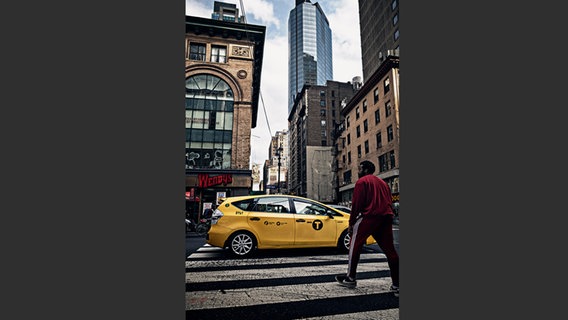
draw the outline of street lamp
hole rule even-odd
[[[277,180],[278,186],[278,194],[280,194],[281,193],[280,178],[281,159],[281,156],[283,149],[281,144],[280,146],[277,150],[278,162],[278,176]]]

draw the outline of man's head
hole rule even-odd
[[[375,170],[375,167],[373,163],[365,160],[360,163],[358,167],[358,173],[359,177],[361,177],[369,174],[373,174]]]

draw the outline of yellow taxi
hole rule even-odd
[[[228,197],[217,207],[212,216],[211,227],[206,237],[207,243],[212,246],[224,248],[229,248],[230,252],[237,256],[242,257],[250,255],[257,249],[295,248],[336,247],[345,253],[349,249],[350,237],[347,231],[349,223],[349,214],[319,202],[303,197],[287,195],[257,195],[253,196]],[[367,240],[368,245],[376,242],[370,236]]]

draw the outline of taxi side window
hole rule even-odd
[[[287,198],[275,197],[267,197],[265,198],[259,198],[255,204],[250,211],[260,212],[283,213],[287,213],[291,212],[289,202]]]
[[[327,214],[327,210],[323,207],[316,204],[309,203],[301,201],[298,201],[294,200],[294,204],[296,211],[297,214],[301,214],[320,215],[325,215]]]

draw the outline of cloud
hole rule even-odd
[[[260,21],[260,24],[268,27],[271,24],[275,25],[278,29],[280,26],[280,20],[275,16],[273,4],[269,1],[265,0],[248,0],[243,2],[244,9],[247,19],[249,19],[249,24],[251,19],[250,15],[251,13],[255,20]],[[240,8],[240,2],[236,5]]]
[[[263,64],[261,76],[261,85],[260,92],[263,99],[259,99],[257,125],[252,131],[253,138],[252,139],[253,145],[251,157],[251,162],[260,163],[268,158],[268,150],[271,136],[274,136],[277,131],[287,130],[288,126],[288,116],[287,112],[288,106],[287,96],[288,80],[288,44],[287,36],[274,37],[265,43],[263,59]]]
[[[211,18],[211,14],[213,11],[213,1],[207,1],[189,0],[185,0],[185,14],[191,16],[201,17],[206,18]]]
[[[330,23],[332,34],[334,80],[344,82],[351,81],[354,76],[362,76],[361,48],[359,19],[358,2],[353,0],[336,0],[334,1],[328,1],[320,3]],[[329,14],[326,10],[330,10]]]
[[[222,2],[236,5],[239,10],[239,14],[241,15],[245,14],[249,23],[263,25],[267,26],[271,24],[279,28],[280,26],[280,20],[275,16],[273,4],[268,0],[249,0],[243,1],[244,11],[241,7],[241,1],[233,0],[223,0]],[[214,1],[208,0],[185,0],[186,5],[185,10],[186,15],[210,18],[214,8]]]

